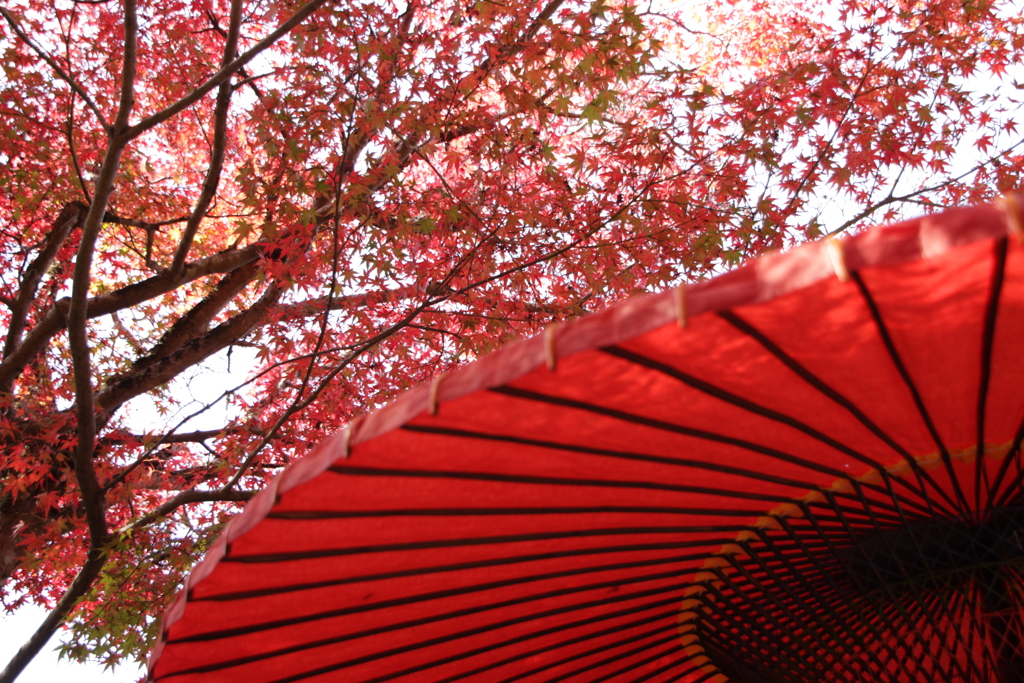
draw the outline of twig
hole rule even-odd
[[[214,112],[214,134],[210,157],[210,162],[201,192],[186,226],[183,231],[170,268],[172,275],[180,274],[183,268],[194,238],[218,188],[227,146],[227,118],[233,91],[229,78],[219,85]],[[242,13],[242,0],[232,0],[229,27],[222,60],[222,67],[228,64],[237,51]]]
[[[279,27],[251,48],[222,68],[204,83],[182,98],[162,110],[143,119],[124,133],[129,139],[137,137],[146,131],[168,120],[197,101],[229,79],[231,75],[287,34],[327,2],[329,0],[311,0]]]
[[[61,68],[59,64],[40,47],[36,45],[20,27],[11,13],[6,8],[0,8],[0,13],[5,19],[19,38],[31,49],[64,81],[83,99],[96,116],[101,125],[109,134],[111,128],[99,108],[82,87],[66,72]]]

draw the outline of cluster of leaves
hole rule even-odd
[[[826,6],[799,0],[710,1],[698,7],[610,0],[309,0],[31,1],[0,8],[4,75],[0,83],[0,318],[7,329],[0,375],[0,598],[10,610],[30,600],[54,607],[35,644],[68,620],[67,655],[114,661],[146,654],[154,617],[229,515],[269,477],[356,415],[437,373],[545,325],[630,295],[701,277],[758,251],[932,207],[981,200],[1019,184],[1024,163],[1014,119],[1024,37],[1018,9],[985,0],[856,1]],[[232,362],[232,353],[252,359],[249,379],[197,408],[184,398],[185,383]],[[215,428],[197,431],[190,417],[223,415]],[[24,661],[18,660],[0,680],[13,680]]]

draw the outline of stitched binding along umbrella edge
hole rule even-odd
[[[149,667],[150,681],[361,681],[700,682],[929,681],[1004,683],[1024,681],[1024,505],[1020,445],[1024,431],[1024,233],[1016,194],[994,205],[957,209],[757,258],[721,277],[650,295],[559,326],[442,376],[355,422],[276,478],[228,525],[164,615]]]

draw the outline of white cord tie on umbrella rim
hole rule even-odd
[[[1002,208],[1006,215],[1007,226],[1010,233],[1017,239],[1018,243],[1024,244],[1024,225],[1022,225],[1020,218],[1020,209],[1018,199],[1015,193],[1008,192],[1001,197],[997,203]]]
[[[357,426],[363,418],[363,415],[357,415],[349,422],[344,432],[342,446],[341,459],[348,459],[351,450],[353,434]]]
[[[440,373],[432,379],[429,391],[428,406],[428,411],[431,416],[436,416],[438,411],[438,398],[440,386],[447,373]]]
[[[688,317],[686,291],[686,284],[681,284],[673,290],[673,297],[677,322],[680,328],[686,328],[688,325]]]
[[[559,325],[555,323],[547,326],[544,331],[544,345],[546,366],[551,372],[556,369],[557,360],[555,344],[556,340],[556,336]]]
[[[840,282],[844,283],[850,281],[850,273],[846,263],[844,246],[842,241],[833,237],[826,238],[826,248],[833,268]]]

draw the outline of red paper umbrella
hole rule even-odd
[[[232,522],[166,614],[149,670],[153,681],[529,682],[697,682],[940,681],[1000,683],[1024,680],[1024,505],[1020,445],[1024,429],[1024,260],[1018,206],[1010,199],[1002,205],[949,212],[761,258],[720,278],[637,300],[559,327],[436,380],[326,442],[272,483]]]

